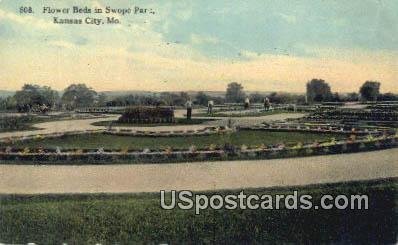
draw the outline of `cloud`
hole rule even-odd
[[[303,92],[307,81],[314,77],[322,78],[331,84],[333,91],[357,91],[360,84],[367,80],[372,79],[381,81],[383,91],[397,91],[396,82],[398,78],[398,52],[352,48],[333,48],[332,44],[316,41],[306,42],[300,39],[301,32],[305,34],[305,26],[284,24],[306,21],[302,18],[284,14],[270,14],[270,20],[277,19],[269,24],[272,35],[267,35],[267,25],[262,29],[255,24],[265,21],[251,12],[247,14],[247,18],[225,18],[225,25],[217,25],[220,15],[206,22],[201,21],[208,12],[201,14],[195,6],[192,13],[187,9],[186,13],[180,5],[176,10],[174,4],[165,3],[155,9],[157,14],[149,17],[112,15],[122,20],[122,25],[104,25],[101,30],[95,27],[82,26],[78,28],[63,26],[62,31],[37,31],[33,27],[31,32],[41,34],[23,40],[18,44],[8,44],[7,48],[2,50],[0,81],[8,81],[0,85],[12,89],[17,88],[24,82],[49,83],[53,88],[62,89],[71,82],[83,82],[99,90],[127,89],[164,90],[224,90],[227,83],[234,81],[242,82],[247,90],[282,90],[294,92]],[[39,18],[30,19],[0,10],[0,19],[7,19],[25,25],[29,23],[44,30],[47,26],[58,27]],[[295,33],[278,28],[277,24],[282,24],[282,27],[304,28]],[[52,36],[50,41],[42,43],[42,37],[44,33]],[[100,1],[90,1],[93,7],[103,7]],[[285,35],[289,42],[284,42],[277,37]],[[242,8],[231,9],[240,13]],[[218,8],[228,13],[228,8]],[[175,29],[179,32],[167,35]],[[345,24],[339,20],[336,25]],[[288,33],[292,33],[293,38],[289,38]],[[217,23],[210,26],[205,26],[209,23]],[[249,35],[246,30],[254,31]],[[315,43],[320,46],[310,45]],[[176,11],[181,14],[177,16]]]
[[[160,50],[153,52],[146,50],[127,51],[121,47],[115,47],[99,46],[95,51],[90,49],[78,50],[68,43],[58,42],[53,44],[68,48],[62,51],[63,59],[56,55],[46,54],[46,59],[41,59],[36,56],[26,57],[9,52],[4,52],[4,57],[7,63],[2,63],[2,71],[0,79],[4,81],[9,81],[9,86],[21,86],[20,81],[29,82],[40,81],[58,89],[64,88],[68,83],[77,81],[86,83],[98,90],[119,90],[140,89],[157,91],[166,90],[224,90],[227,84],[232,81],[242,82],[247,90],[267,91],[274,90],[282,90],[292,92],[303,92],[307,81],[315,77],[324,79],[331,84],[333,91],[357,91],[359,87],[364,81],[372,79],[382,81],[382,90],[398,92],[395,84],[398,76],[396,67],[386,58],[382,60],[383,54],[376,53],[368,55],[364,54],[356,54],[360,57],[347,57],[341,58],[324,56],[308,58],[266,54],[258,55],[247,52],[242,53],[253,55],[247,60],[226,60],[207,58],[196,60],[189,55],[177,54],[172,54],[173,48],[167,48],[168,52]],[[13,70],[30,71],[15,75]],[[70,55],[79,52],[78,58]],[[373,62],[372,57],[381,57]],[[351,62],[353,58],[362,61]]]
[[[53,40],[55,41],[50,41],[49,44],[50,45],[61,48],[66,48],[71,49],[76,48],[76,45],[70,42],[65,41],[61,40]]]
[[[195,34],[191,34],[191,42],[194,44],[204,44],[206,43],[211,44],[215,44],[219,43],[219,40],[217,38],[209,36],[199,35]]]
[[[297,21],[297,20],[296,16],[292,15],[288,15],[283,13],[278,13],[278,17],[279,16],[286,22],[291,24],[295,24]]]
[[[191,18],[193,13],[193,9],[192,2],[186,1],[187,2],[183,2],[179,3],[179,6],[177,6],[177,10],[175,10],[175,16],[179,19],[185,21]]]
[[[0,9],[0,19],[5,19],[25,26],[30,27],[47,30],[48,29],[56,29],[58,25],[55,25],[49,22],[42,19],[31,16],[22,16]]]
[[[74,38],[73,39],[73,43],[77,45],[86,45],[88,43],[88,39],[82,36],[78,36]]]

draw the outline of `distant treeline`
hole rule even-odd
[[[398,100],[398,95],[391,93],[380,94],[380,89],[381,83],[374,81],[367,81],[360,87],[359,92],[354,92],[346,94],[333,93],[329,84],[321,79],[313,79],[306,84],[306,94],[296,94],[280,92],[266,93],[255,93],[247,94],[241,84],[234,82],[228,84],[226,91],[225,96],[212,96],[204,92],[199,92],[193,95],[186,92],[160,92],[123,95],[114,97],[110,97],[105,93],[99,93],[84,84],[73,84],[67,87],[61,95],[50,87],[31,84],[26,84],[13,95],[4,98],[0,98],[0,111],[35,112],[45,112],[49,110],[73,110],[77,108],[97,106],[126,106],[137,105],[160,106],[184,106],[187,101],[191,100],[194,104],[199,105],[206,106],[210,100],[215,104],[232,103],[243,103],[247,97],[251,103],[263,103],[266,97],[274,104],[284,104],[288,103],[303,104],[330,102],[363,101],[394,101]]]
[[[162,93],[157,93],[138,95],[140,94],[119,96],[112,99],[106,102],[105,106],[126,106],[137,105],[160,106],[184,106],[188,100],[192,100],[195,104],[202,105],[207,105],[208,101],[211,100],[215,101],[215,103],[220,104],[225,102],[225,98],[221,97],[209,96],[202,92],[198,92],[195,96],[191,96],[185,92],[176,93],[170,92],[160,92]]]

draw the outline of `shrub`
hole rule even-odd
[[[131,108],[127,108],[118,121],[124,123],[169,123],[174,122],[174,110],[170,108],[156,107],[129,107]]]

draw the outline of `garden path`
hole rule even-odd
[[[101,126],[93,126],[92,123],[107,120],[116,120],[120,115],[112,115],[105,118],[85,119],[56,121],[34,124],[33,126],[40,129],[36,130],[9,132],[0,133],[0,139],[17,136],[27,136],[41,134],[58,133],[62,133],[74,131],[87,130],[104,129],[107,127]],[[157,131],[190,130],[198,130],[209,126],[226,125],[228,120],[225,118],[215,118],[221,120],[207,122],[202,124],[192,125],[163,126],[151,127],[117,127],[121,129],[125,128],[126,129],[146,131]],[[235,124],[244,125],[251,125],[260,123],[265,121],[282,120],[289,118],[295,118],[304,116],[300,113],[291,114],[293,113],[284,113],[258,117],[249,117],[233,118]],[[175,114],[178,118],[183,116],[184,110],[176,110]]]
[[[49,193],[121,193],[158,192],[162,190],[193,190],[197,191],[208,190],[233,189],[265,187],[305,185],[360,180],[366,180],[393,177],[398,177],[398,167],[397,162],[398,148],[369,152],[284,159],[241,161],[233,161],[163,164],[143,164],[60,166],[52,165],[0,165],[0,193],[28,194]]]

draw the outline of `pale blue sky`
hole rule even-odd
[[[113,1],[109,0],[87,1],[23,1],[1,0],[0,5],[0,55],[4,57],[0,63],[0,89],[14,89],[26,82],[45,83],[59,89],[71,82],[85,82],[99,89],[141,89],[146,88],[156,90],[195,89],[218,90],[231,80],[242,82],[248,89],[303,91],[305,82],[313,77],[325,78],[338,92],[356,89],[366,79],[382,80],[386,90],[397,91],[398,15],[398,1],[356,0],[351,1],[335,0],[309,0],[295,1],[291,0],[231,1]],[[41,13],[44,6],[57,7],[71,7],[75,5],[83,7],[107,6],[124,8],[137,6],[154,9],[156,15],[140,15],[119,16],[122,22],[121,26],[105,25],[98,26],[86,25],[56,25],[52,23],[52,15]],[[19,6],[32,6],[36,14],[29,17],[19,14]],[[60,18],[73,17],[85,18],[87,15],[59,15]],[[17,62],[24,62],[22,75]],[[90,57],[96,57],[94,62],[90,63]],[[103,17],[107,15],[88,15],[96,17]],[[119,85],[113,86],[114,81]]]

